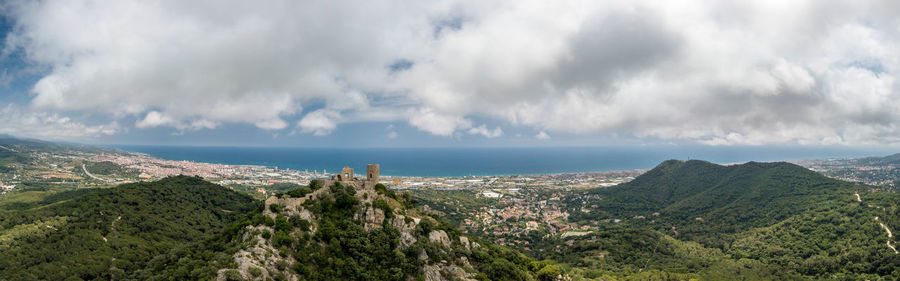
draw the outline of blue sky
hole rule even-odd
[[[745,2],[695,1],[662,4],[655,1],[503,1],[480,3],[468,1],[408,2],[301,1],[225,2],[48,0],[39,2],[11,0],[0,4],[3,49],[0,66],[0,133],[26,137],[104,144],[146,144],[326,147],[341,146],[381,147],[682,145],[858,147],[896,148],[900,143],[899,20],[900,5],[891,2],[749,1]]]

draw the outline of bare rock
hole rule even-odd
[[[468,238],[464,236],[460,236],[459,238],[460,242],[466,250],[471,250],[470,242]]]
[[[395,228],[400,232],[400,249],[406,249],[410,245],[416,242],[417,240],[413,234],[414,233],[417,222],[415,219],[410,223],[406,223],[406,217],[402,215],[398,215],[391,220],[391,225]]]
[[[436,265],[425,265],[423,269],[424,273],[425,280],[428,281],[441,281],[445,280],[441,275],[440,271],[440,267]]]
[[[448,248],[450,247],[450,240],[445,231],[441,230],[433,230],[435,231],[431,231],[428,235],[430,241],[432,242],[439,243],[443,245]]]
[[[419,254],[418,256],[418,260],[423,262],[427,262],[429,258],[426,251],[422,250]]]
[[[451,276],[450,280],[475,281],[475,280],[470,277],[475,274],[470,274],[468,273],[463,269],[457,266],[450,266],[446,268],[447,272],[448,270]]]

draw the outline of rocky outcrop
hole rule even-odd
[[[406,223],[407,217],[403,215],[398,215],[393,218],[390,224],[400,232],[400,248],[405,249],[417,241],[414,235],[415,229],[420,219],[414,217],[410,222]]]
[[[460,243],[466,250],[471,250],[471,247],[470,242],[468,238],[464,236],[461,236],[459,237]]]
[[[372,231],[389,225],[399,232],[399,240],[396,246],[397,250],[407,250],[420,240],[441,245],[439,252],[429,255],[428,250],[420,249],[408,257],[415,257],[422,266],[419,272],[426,281],[473,280],[478,271],[466,256],[480,245],[463,236],[451,240],[446,230],[434,230],[427,233],[420,233],[419,225],[422,219],[432,220],[423,216],[419,211],[413,208],[406,208],[396,198],[377,193],[373,188],[357,189],[353,192],[337,189],[333,192],[347,192],[340,195],[351,194],[357,198],[358,202],[352,215],[343,212],[367,231]],[[227,277],[236,278],[238,274],[244,280],[266,280],[279,279],[284,276],[284,280],[295,281],[302,277],[293,269],[296,259],[290,254],[279,253],[280,250],[293,251],[294,249],[275,248],[273,241],[286,241],[275,239],[276,233],[268,220],[269,227],[259,223],[257,218],[257,225],[246,226],[240,241],[244,246],[233,255],[236,267],[219,270],[217,280],[223,280]],[[289,196],[271,197],[266,200],[262,215],[275,220],[281,215],[287,217],[294,229],[286,231],[294,239],[303,234],[304,244],[317,232],[320,221],[319,215],[312,212],[304,207],[304,203],[309,200],[334,200],[335,195],[330,188],[323,187],[301,198],[293,198]],[[456,253],[460,248],[451,248],[456,243],[460,244],[466,253]],[[386,209],[392,209],[391,220],[386,218]],[[296,219],[298,218],[308,221],[309,229],[299,226],[307,223]],[[278,228],[283,238],[285,228]],[[308,246],[318,247],[320,244],[309,244]],[[345,186],[353,186],[353,181]],[[315,240],[309,243],[322,243]],[[270,207],[275,204],[281,207]],[[384,207],[383,203],[387,203],[388,207]]]
[[[283,198],[279,198],[275,196],[270,196],[265,202],[265,209],[263,210],[263,214],[273,218],[277,215],[269,210],[268,206],[273,205],[278,205],[282,206],[282,213],[285,215],[302,215],[302,204],[308,200],[316,198],[329,190],[326,188],[321,188],[300,198],[295,198],[288,196],[283,196]]]
[[[434,264],[436,265],[425,265],[423,268],[423,273],[425,281],[449,281],[454,280],[469,281],[473,281],[474,274],[470,273],[459,267],[454,265]]]
[[[425,280],[428,281],[440,281],[445,280],[441,275],[440,271],[440,267],[436,265],[425,265],[423,269],[424,273]]]
[[[277,273],[276,266],[278,262],[284,262],[289,264],[294,262],[293,258],[289,256],[284,258],[278,255],[278,250],[273,247],[270,243],[259,234],[267,230],[271,233],[273,229],[267,226],[247,226],[241,240],[249,246],[234,253],[233,259],[237,265],[237,269],[220,269],[217,273],[217,280],[222,281],[226,280],[225,274],[229,271],[237,271],[245,280],[265,280],[273,275]],[[250,272],[250,268],[257,268],[261,271],[259,276],[253,276]],[[297,281],[300,279],[296,276],[287,275],[289,281]]]
[[[362,221],[364,229],[370,231],[374,229],[381,228],[385,218],[385,215],[383,210],[369,206],[365,207],[360,220]]]
[[[449,237],[448,236],[445,231],[441,230],[434,230],[434,231],[429,232],[428,237],[431,242],[439,243],[448,248],[451,246]]]

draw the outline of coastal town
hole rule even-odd
[[[900,179],[900,154],[896,154],[883,157],[875,157],[840,159],[823,159],[809,160],[789,161],[795,164],[802,166],[830,177],[847,181],[863,183],[870,185],[883,185],[891,187],[895,186],[898,179]]]
[[[626,220],[652,220],[658,213],[626,218],[611,218],[603,220],[586,220],[578,217],[590,212],[590,203],[599,199],[585,190],[608,187],[631,181],[647,170],[629,170],[604,172],[525,175],[446,177],[410,177],[382,175],[379,182],[392,189],[410,194],[424,210],[446,218],[465,233],[494,237],[499,244],[530,251],[533,243],[551,237],[562,239],[586,235]],[[145,154],[108,149],[56,149],[30,150],[26,147],[3,147],[4,150],[24,155],[21,161],[7,161],[0,172],[0,194],[35,189],[47,190],[55,188],[72,189],[106,187],[129,182],[150,181],[176,175],[198,176],[210,181],[258,198],[264,198],[297,186],[306,185],[313,179],[331,177],[327,170],[301,170],[253,165],[233,165],[162,159]],[[794,162],[832,177],[871,184],[891,186],[898,177],[897,165],[879,160],[854,159],[838,160],[801,160]]]

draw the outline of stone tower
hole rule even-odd
[[[354,178],[354,171],[352,168],[348,167],[343,167],[340,174],[337,175],[337,180],[340,181],[352,181]]]
[[[378,164],[368,164],[366,168],[367,173],[366,180],[366,181],[370,182],[373,186],[378,183],[379,179],[379,175],[380,165]]]

